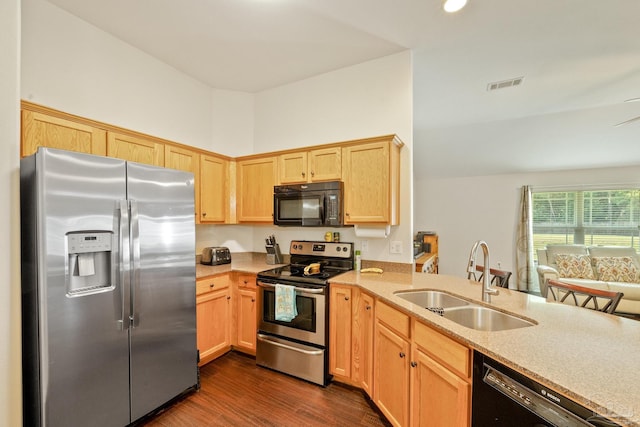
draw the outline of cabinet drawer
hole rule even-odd
[[[238,273],[237,280],[237,284],[239,288],[246,289],[257,289],[256,280],[256,276],[255,274],[243,273]]]
[[[376,318],[384,323],[406,338],[409,338],[410,334],[410,320],[409,316],[397,310],[382,302],[378,302],[376,306]]]
[[[208,277],[197,280],[196,285],[196,295],[199,295],[210,292],[215,291],[229,287],[229,279],[228,274],[224,274],[218,276]]]
[[[465,378],[469,378],[471,374],[470,370],[471,368],[471,350],[465,346],[419,322],[415,322],[413,342],[417,345],[440,361],[454,370],[461,376]]]

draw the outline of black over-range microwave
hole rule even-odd
[[[301,226],[305,227],[338,226],[343,226],[343,184],[340,180],[315,183],[274,186],[274,224],[281,226]]]

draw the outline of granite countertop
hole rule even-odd
[[[448,292],[469,299],[480,305],[488,305],[481,302],[481,284],[458,277],[420,273],[406,274],[386,272],[382,274],[349,272],[333,278],[331,282],[358,286],[437,329],[563,394],[585,406],[623,425],[640,426],[640,321],[605,314],[582,308],[548,302],[544,298],[512,290],[499,288],[500,294],[492,297],[491,307],[537,322],[535,326],[502,331],[485,332],[469,329],[396,296],[394,292],[402,290],[434,289]]]
[[[209,276],[213,276],[233,271],[253,274],[279,266],[286,265],[284,264],[271,265],[266,263],[266,254],[254,253],[234,253],[232,256],[232,260],[231,264],[226,264],[214,266],[204,265],[199,263],[199,255],[197,256],[196,269],[196,279],[198,279]]]

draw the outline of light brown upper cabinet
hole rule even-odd
[[[330,147],[311,150],[297,151],[279,155],[279,168],[280,184],[287,184],[313,182],[335,180],[340,180],[342,176],[341,149],[340,147]]]
[[[39,146],[51,147],[112,157],[147,164],[189,171],[195,175],[195,219],[199,223],[273,223],[273,185],[339,180],[344,181],[344,225],[363,224],[398,225],[400,200],[400,150],[403,144],[396,135],[390,135],[242,157],[236,159],[194,148],[104,123],[66,113],[22,100],[21,157],[33,154]]]
[[[27,156],[35,153],[39,147],[55,148],[91,154],[106,155],[106,131],[99,128],[38,112],[22,109],[22,136],[21,157]]]
[[[344,202],[345,224],[360,224],[367,223],[397,225],[399,221],[399,200],[400,192],[399,183],[400,149],[403,144],[395,135],[371,139],[366,142],[346,146],[342,148],[342,173],[344,184]]]
[[[228,222],[230,181],[229,178],[229,160],[219,157],[210,155],[200,154],[200,183],[199,187],[200,195],[200,223],[223,223]]]
[[[277,181],[277,157],[271,156],[267,157],[260,157],[241,160],[237,162],[237,196],[236,214],[238,223],[273,223],[273,187]]]
[[[150,139],[145,139],[115,132],[108,132],[107,139],[107,156],[115,158],[163,167],[165,165],[164,158],[164,144],[155,141]]]
[[[200,185],[199,168],[200,164],[199,159],[200,155],[194,151],[180,147],[167,144],[165,147],[164,157],[165,161],[164,167],[189,172],[191,172],[194,176],[195,216],[197,221],[200,217],[200,200],[199,193]]]

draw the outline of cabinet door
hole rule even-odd
[[[309,171],[308,175],[310,181],[342,180],[342,170],[341,147],[330,147],[330,148],[311,150],[309,153],[309,161],[308,165]]]
[[[256,348],[257,319],[256,304],[256,291],[248,289],[239,289],[237,303],[237,345],[244,351],[255,354]]]
[[[411,415],[411,425],[425,427],[468,427],[470,422],[470,384],[459,377],[435,361],[425,353],[416,348],[412,354]]]
[[[330,372],[335,375],[350,378],[351,374],[351,333],[352,311],[352,288],[347,286],[339,286],[331,285],[330,302],[330,339],[329,350]]]
[[[409,389],[410,385],[409,380],[410,369],[409,360],[410,345],[408,341],[389,328],[377,319],[375,328],[374,385],[374,401],[380,410],[394,426],[407,426],[409,421]]]
[[[147,164],[164,167],[164,144],[159,143],[154,141],[117,133],[115,132],[108,132],[107,137],[107,156]]]
[[[369,396],[373,396],[373,355],[374,349],[373,345],[374,335],[375,313],[374,298],[365,292],[359,291],[356,300],[353,317],[352,326],[352,368],[351,377],[354,382],[360,385]]]
[[[273,187],[276,182],[277,176],[276,157],[267,157],[255,159],[238,161],[237,166],[237,181],[238,185],[237,198],[237,218],[238,222],[266,223],[273,223]]]
[[[229,288],[225,288],[217,291],[208,292],[199,296],[198,295],[196,308],[197,322],[197,344],[200,351],[200,365],[205,364],[229,350],[231,345],[230,334],[231,312],[230,300],[231,298]]]
[[[345,223],[349,224],[364,223],[390,223],[390,187],[389,144],[385,142],[376,142],[352,146],[343,148],[344,163],[343,167],[344,189],[344,201]]]
[[[309,178],[308,173],[308,156],[306,151],[300,151],[302,152],[287,153],[279,156],[279,168],[280,184],[303,183],[307,182]]]
[[[86,125],[36,112],[22,110],[22,128],[21,153],[22,157],[35,153],[39,147],[46,147],[99,155],[106,155],[106,131]]]
[[[227,215],[229,203],[229,164],[228,160],[208,155],[200,155],[200,183],[199,187],[200,197],[200,223],[223,223],[227,222]]]
[[[194,195],[196,220],[198,220],[200,216],[200,199],[198,190],[200,185],[199,170],[199,153],[180,147],[169,145],[165,145],[165,167],[178,170],[189,172],[194,175]]]

